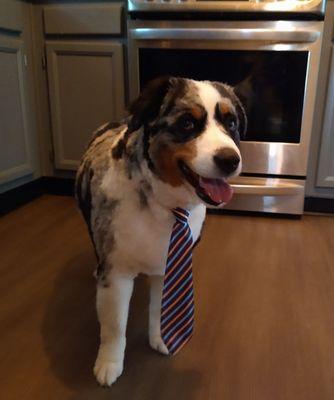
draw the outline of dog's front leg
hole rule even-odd
[[[168,354],[168,350],[163,341],[161,337],[160,321],[161,311],[161,302],[162,296],[163,282],[164,276],[154,275],[150,277],[150,295],[149,318],[149,341],[152,348],[164,354]]]
[[[108,277],[108,287],[98,286],[97,291],[97,311],[101,329],[100,334],[101,342],[97,358],[94,369],[94,373],[98,381],[102,385],[106,385],[111,386],[121,374],[123,370],[123,364],[126,341],[126,327],[130,300],[133,289],[133,277],[122,275],[112,270]]]

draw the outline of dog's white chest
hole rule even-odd
[[[143,273],[153,275],[160,275],[164,273],[165,266],[171,233],[175,219],[172,213],[161,212],[161,216],[156,210],[152,211],[149,207],[146,210],[132,209],[125,205],[118,212],[117,218],[114,222],[116,246],[113,256],[114,260],[113,264],[115,268],[120,268],[123,272],[125,268],[134,274]],[[205,206],[199,205],[193,209],[189,220],[194,242],[198,239],[205,216]]]

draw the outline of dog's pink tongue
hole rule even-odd
[[[201,177],[199,183],[202,189],[204,189],[206,193],[214,202],[219,203],[228,203],[231,199],[233,194],[233,190],[231,186],[223,179],[212,179]]]

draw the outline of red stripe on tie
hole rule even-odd
[[[181,312],[179,312],[166,326],[160,331],[163,333],[169,328],[171,324],[184,314],[189,308],[192,304],[193,303],[189,302],[184,309],[181,309]]]
[[[192,249],[192,245],[185,249],[185,253],[181,256],[173,266],[174,267],[171,267],[165,276],[165,283],[166,283],[168,278],[175,269],[185,257]]]
[[[183,273],[173,285],[167,290],[168,291],[164,293],[163,298],[165,298],[173,289],[184,277],[191,269],[192,268],[192,264],[190,264],[190,265]]]
[[[164,316],[167,312],[171,311],[170,310],[188,290],[188,289],[193,287],[193,284],[192,279],[188,284],[184,290],[176,300],[171,304],[162,312],[161,316]]]
[[[177,242],[173,247],[173,248],[169,250],[168,257],[171,257],[173,252],[175,249],[184,238],[185,236],[189,234],[189,229],[190,231],[189,226],[186,231],[185,231],[183,235]]]

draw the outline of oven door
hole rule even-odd
[[[281,192],[282,196],[286,196],[287,192],[283,181],[273,185],[273,181],[268,185],[267,177],[280,179],[293,178],[304,179],[306,175],[309,143],[311,132],[323,25],[322,21],[149,21],[130,20],[128,27],[130,101],[135,98],[144,84],[152,78],[163,75],[182,76],[195,79],[220,81],[237,87],[238,92],[246,105],[249,123],[246,137],[242,139],[241,146],[244,176],[263,178],[261,190],[258,183],[254,185],[255,197],[266,188],[276,196]],[[296,195],[303,198],[304,181],[295,187]],[[241,193],[250,194],[251,190],[248,184],[244,190],[242,186],[236,189]],[[288,190],[291,196],[294,187],[289,186]]]

